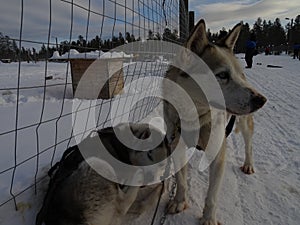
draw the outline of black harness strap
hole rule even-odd
[[[226,127],[226,131],[225,132],[226,138],[230,135],[233,129],[233,127],[235,123],[236,119],[236,116],[234,115],[232,115],[229,122],[228,123]]]
[[[57,187],[61,184],[61,182],[72,174],[78,167],[80,163],[84,160],[81,154],[77,145],[69,148],[64,152],[62,157],[60,161],[55,164],[48,172],[48,175],[50,178],[48,189],[44,198],[42,207],[40,211],[38,213],[36,217],[36,225],[42,225],[46,218],[48,211],[51,206],[51,199],[52,199]]]
[[[236,119],[236,116],[234,115],[232,115],[226,127],[225,134],[226,139],[232,132]],[[204,150],[200,145],[196,145],[196,149],[199,150]]]

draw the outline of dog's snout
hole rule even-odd
[[[263,96],[259,94],[255,94],[252,99],[251,102],[252,109],[251,111],[253,112],[259,109],[266,103],[267,99]]]

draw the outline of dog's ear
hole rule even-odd
[[[226,46],[228,48],[232,50],[233,50],[233,49],[238,38],[242,27],[242,24],[240,23],[236,25],[229,33],[229,34],[224,37],[224,38],[217,42],[220,45]]]
[[[205,22],[202,18],[197,24],[191,33],[191,34],[186,43],[186,47],[192,51],[197,54],[201,54],[205,48],[208,44],[209,43],[206,32],[206,27]]]

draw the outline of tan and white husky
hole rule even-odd
[[[43,206],[37,216],[36,225],[41,225],[44,223],[48,225],[115,225],[122,224],[123,216],[127,213],[130,208],[135,213],[140,214],[155,204],[159,197],[159,193],[162,189],[161,184],[152,185],[148,192],[147,196],[139,201],[136,201],[140,188],[139,186],[121,186],[117,183],[107,179],[104,177],[115,177],[117,176],[116,170],[107,162],[97,157],[90,157],[84,160],[77,146],[73,146],[67,150],[59,164],[58,168],[52,178],[50,182],[47,194],[44,200]],[[89,137],[79,144],[83,147],[95,148],[101,151],[96,143],[96,139],[100,138],[107,151],[121,162],[135,166],[142,166],[135,173],[129,176],[136,185],[144,183],[146,173],[141,169],[143,166],[161,163],[161,168],[164,168],[164,163],[160,162],[167,157],[167,141],[163,138],[159,145],[148,151],[136,151],[126,146],[118,140],[115,131],[117,130],[124,136],[124,128],[128,125],[121,123],[113,128],[111,127],[100,130],[97,136],[93,137]],[[137,124],[131,123],[130,128],[135,137],[139,139],[149,139],[150,143],[152,137],[164,136],[161,131],[148,124]],[[96,171],[103,171],[100,175]],[[70,154],[69,150],[75,149]],[[100,176],[105,172],[105,176]]]
[[[251,141],[253,122],[251,114],[263,106],[266,102],[266,98],[260,94],[246,81],[245,76],[241,67],[233,52],[233,49],[238,38],[241,28],[241,24],[236,25],[227,36],[215,43],[210,43],[207,37],[205,23],[202,19],[196,26],[184,46],[200,57],[208,66],[217,80],[224,96],[227,113],[239,116],[239,122],[246,144],[246,158],[245,163],[242,169],[245,173],[253,173],[251,153]],[[204,149],[206,148],[211,130],[213,114],[205,100],[205,96],[201,96],[201,90],[198,97],[195,93],[195,83],[191,77],[176,67],[171,66],[166,74],[166,78],[176,83],[189,93],[197,108],[197,113],[200,123],[200,130],[199,141],[191,145],[197,144]],[[217,197],[224,171],[226,144],[225,137],[224,137],[221,148],[209,167],[209,185],[202,218],[199,224],[212,225],[218,225],[216,217]],[[187,206],[186,199],[187,185],[186,175],[187,177],[186,165],[176,174],[177,188],[176,195],[173,201],[169,205],[169,213],[177,213],[183,211]],[[164,117],[167,129],[166,134],[171,146],[178,135],[177,129],[182,131],[183,127],[178,127],[180,123],[177,113],[173,106],[165,100],[164,105]],[[190,61],[182,59],[182,63],[189,65]]]

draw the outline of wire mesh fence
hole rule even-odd
[[[121,90],[125,86],[135,91],[131,92],[119,93],[117,100],[114,96],[94,101],[86,101],[82,99],[74,98],[74,72],[70,62],[74,59],[90,59],[100,58],[110,50],[131,42],[142,42],[146,40],[160,40],[169,41],[180,44],[188,33],[186,1],[174,0],[72,0],[24,1],[15,1],[14,9],[2,14],[2,18],[8,17],[8,13],[18,15],[13,21],[8,21],[4,30],[0,30],[1,34],[1,57],[0,104],[1,118],[0,139],[2,145],[0,169],[0,208],[12,200],[17,208],[18,196],[32,188],[36,190],[39,183],[45,176],[46,172],[57,160],[66,148],[75,144],[74,137],[79,136],[83,138],[92,130],[110,126],[114,120],[124,117],[128,117],[130,121],[136,122],[142,120],[160,103],[160,99],[153,97],[143,97],[144,91],[150,91],[154,93],[159,90],[159,79],[148,85],[148,90],[138,90],[136,80],[142,80],[146,77],[163,77],[169,64],[156,55],[146,54],[142,60],[135,60],[136,51],[131,52],[128,58],[113,51],[109,53],[110,59],[115,55],[121,59],[123,65]],[[72,128],[77,117],[91,112],[94,116],[94,126],[88,126],[88,119],[84,121],[81,132],[75,134]],[[122,114],[112,115],[112,105],[122,108]],[[135,98],[143,99],[136,103]]]

